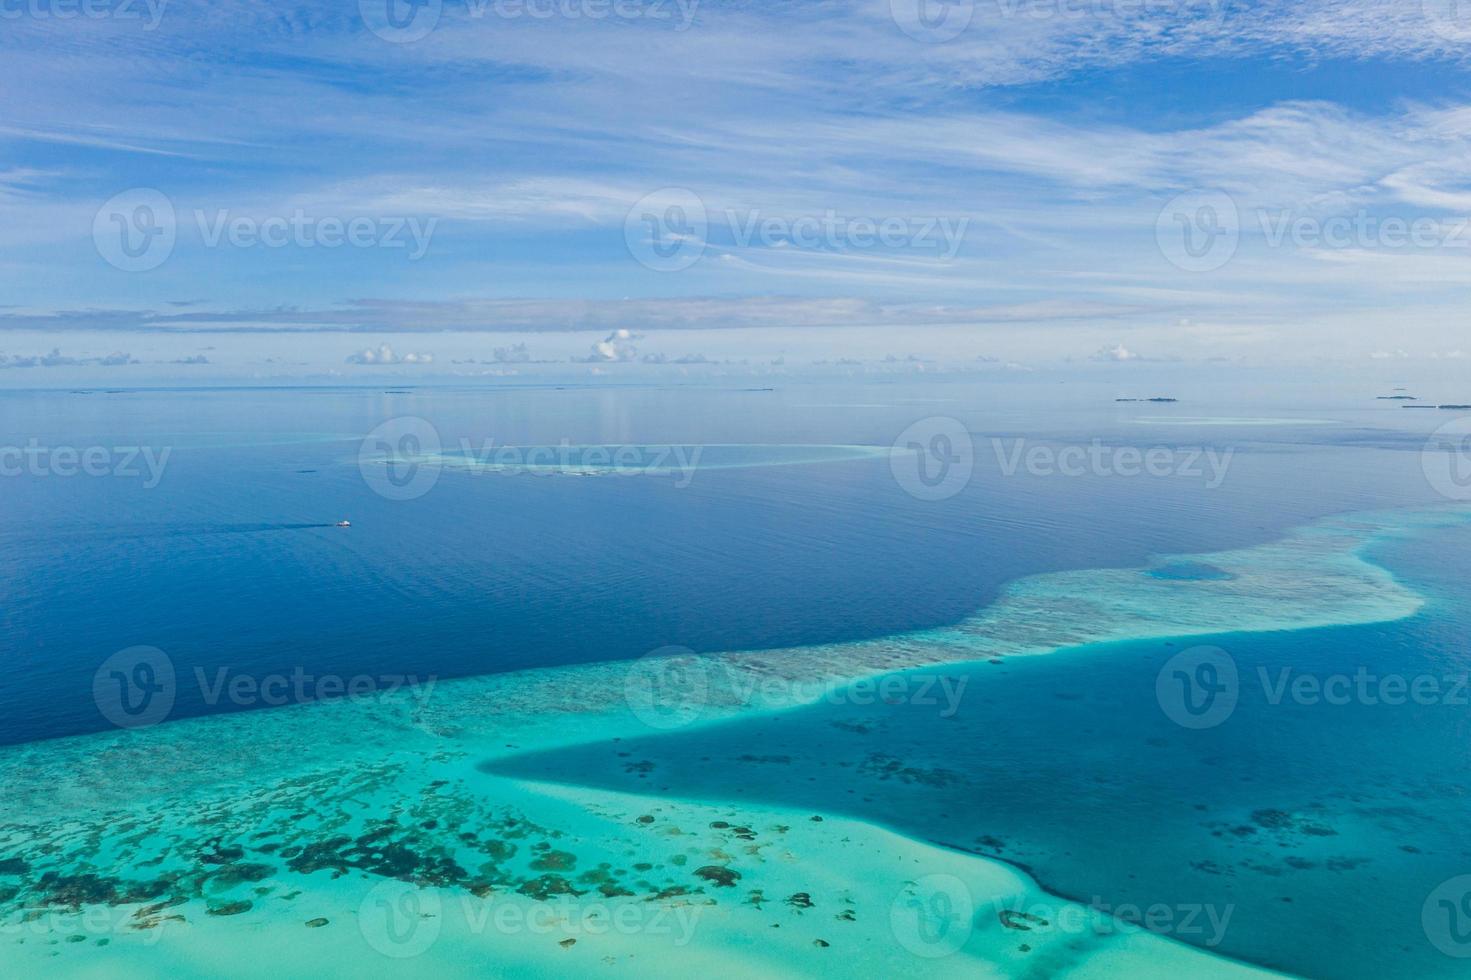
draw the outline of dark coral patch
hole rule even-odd
[[[249,899],[212,906],[206,909],[208,915],[220,917],[238,915],[250,911],[253,907],[253,903]]]
[[[694,875],[704,880],[709,881],[718,887],[733,887],[736,881],[740,879],[741,875],[733,869],[715,865],[706,865],[695,870]]]
[[[533,870],[540,871],[569,871],[575,869],[577,857],[569,852],[553,850],[549,850],[530,863],[529,867]]]
[[[586,891],[577,890],[565,877],[554,874],[544,874],[536,878],[525,881],[517,888],[518,892],[539,901],[545,901],[556,895],[582,896]]]

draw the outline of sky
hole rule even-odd
[[[301,5],[191,0],[0,0],[0,387],[117,383],[372,383],[376,380],[784,376],[794,373],[1133,371],[1154,363],[1219,371],[1288,366],[1392,377],[1471,366],[1465,298],[1471,275],[1471,4],[1447,0],[855,0],[847,3],[690,0],[353,0]]]

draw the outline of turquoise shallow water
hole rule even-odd
[[[1118,976],[1231,975],[1224,959],[1187,960],[1157,935],[1309,976],[1453,976],[1459,963],[1433,948],[1412,914],[1463,859],[1460,787],[1444,752],[1407,768],[1405,725],[1420,738],[1434,726],[1406,712],[1330,719],[1285,708],[1245,681],[1230,716],[1210,729],[1187,725],[1157,685],[1193,619],[1189,644],[1220,643],[1241,673],[1286,662],[1309,673],[1346,670],[1344,650],[1385,648],[1384,637],[1434,621],[1445,573],[1410,589],[1361,554],[1417,554],[1471,535],[1461,510],[1356,515],[1311,526],[1283,541],[1197,559],[1230,574],[1160,579],[1146,569],[1068,572],[1013,583],[996,604],[954,628],[860,643],[696,658],[707,673],[691,716],[654,712],[637,696],[644,671],[664,660],[579,666],[447,683],[428,697],[401,694],[194,721],[13,748],[0,757],[11,804],[0,830],[1,936],[14,963],[44,961],[75,972],[115,945],[141,972],[208,973],[219,956],[271,939],[321,951],[298,931],[336,927],[338,969],[409,957],[411,972],[455,971],[510,942],[531,976],[559,972],[553,956],[582,945],[641,975],[675,975],[706,959],[765,975],[795,975],[885,961],[888,974]],[[1452,640],[1424,662],[1396,658],[1395,670],[1452,673],[1461,667]],[[545,930],[483,925],[491,909],[553,916]],[[1121,628],[1159,637],[1054,650],[1066,637],[1108,637]],[[627,909],[633,924],[614,943],[586,923]],[[658,910],[693,920],[677,934],[645,921]],[[787,928],[780,943],[751,949],[752,929]],[[1233,620],[1259,624],[1257,632],[1221,632]],[[1034,874],[1046,892],[987,857]],[[1419,639],[1452,636],[1441,623]],[[913,847],[912,868],[891,860]],[[650,739],[650,725],[681,731]],[[904,832],[884,839],[874,823]]]
[[[618,789],[694,798],[728,797],[828,809],[883,823],[915,837],[1022,865],[1053,891],[1108,909],[1175,909],[1160,930],[1188,942],[1301,975],[1327,977],[1465,976],[1465,962],[1445,954],[1422,924],[1422,907],[1439,884],[1471,870],[1471,837],[1466,821],[1471,782],[1471,705],[1465,637],[1471,626],[1471,529],[1456,527],[1374,543],[1370,555],[1431,601],[1410,618],[1390,623],[1112,643],[958,669],[939,675],[958,701],[829,703],[683,733],[567,749],[506,762],[498,769]],[[1234,710],[1218,725],[1198,730],[1182,727],[1159,700],[1157,682],[1170,659],[1201,643],[1226,651],[1239,674]],[[1215,910],[1226,926],[1203,930],[1184,910]]]

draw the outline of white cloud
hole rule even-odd
[[[363,365],[429,364],[433,362],[433,355],[429,353],[419,353],[411,352],[399,355],[389,345],[385,343],[375,348],[368,348],[349,355],[345,363]]]
[[[634,341],[642,338],[625,328],[620,328],[613,331],[602,340],[594,343],[590,355],[583,360],[590,362],[622,362],[636,360],[638,353]]]
[[[1121,362],[1139,360],[1140,355],[1120,344],[1110,347],[1101,348],[1092,356],[1092,360],[1101,361]]]
[[[524,364],[532,362],[532,358],[528,345],[523,342],[494,348],[492,352],[492,362],[497,363],[511,363]]]

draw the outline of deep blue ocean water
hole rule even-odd
[[[1340,426],[1143,425],[1187,410],[1191,416],[1252,414],[1234,397],[1218,407],[1114,405],[1112,390],[934,383],[791,387],[772,391],[688,389],[308,390],[0,392],[0,445],[169,451],[160,480],[123,476],[7,476],[0,480],[0,630],[11,682],[0,686],[0,744],[107,728],[91,697],[91,675],[112,652],[143,644],[164,650],[184,677],[216,671],[468,675],[550,664],[629,658],[672,643],[705,652],[855,639],[955,621],[989,601],[1002,583],[1018,576],[1067,568],[1138,565],[1152,554],[1214,550],[1263,541],[1320,514],[1433,501],[1414,452],[1424,437],[1394,430],[1401,417],[1376,405],[1309,406],[1309,417],[1348,420]],[[364,435],[387,420],[409,415],[433,421],[447,450],[458,446],[671,443],[890,445],[905,426],[933,414],[959,418],[975,435],[976,473],[964,491],[942,502],[915,499],[898,486],[884,458],[765,468],[698,470],[685,487],[669,476],[577,478],[442,471],[431,492],[412,500],[387,500],[368,485],[356,460]],[[1206,492],[1201,478],[1003,475],[990,438],[1216,446],[1236,451],[1224,484]],[[210,704],[190,682],[180,686],[172,718],[242,707],[222,699]]]
[[[192,673],[461,676],[555,664],[632,658],[672,643],[708,653],[853,640],[953,622],[979,609],[1016,577],[1075,568],[1140,566],[1154,555],[1217,551],[1269,541],[1322,515],[1443,503],[1422,474],[1419,450],[1434,419],[1347,396],[1293,406],[1203,394],[1184,406],[1117,405],[1101,387],[880,384],[789,386],[773,391],[665,388],[0,392],[0,445],[168,449],[161,477],[22,475],[0,477],[0,742],[21,742],[107,729],[92,680],[110,654],[141,644],[164,650],[182,677],[171,718],[261,706],[205,696]],[[595,745],[517,763],[565,780],[723,799],[760,799],[858,814],[928,840],[1019,863],[1057,893],[1104,904],[1203,903],[1234,909],[1220,951],[1311,976],[1455,976],[1462,964],[1430,948],[1420,927],[1421,901],[1440,879],[1471,871],[1471,837],[1464,830],[1469,707],[1267,704],[1254,669],[1424,671],[1465,669],[1471,620],[1471,532],[1444,531],[1378,546],[1374,556],[1433,601],[1414,619],[1390,625],[1211,637],[1242,667],[1242,702],[1226,725],[1188,732],[1162,716],[1154,679],[1179,642],[1121,643],[972,668],[963,707],[951,717],[910,705],[825,706],[619,746]],[[443,470],[430,492],[409,501],[383,497],[358,461],[364,433],[397,416],[429,419],[446,445],[731,444],[760,464],[769,445],[889,446],[908,425],[934,414],[960,419],[975,439],[975,475],[961,493],[937,502],[907,494],[884,457],[695,470],[686,485],[668,475],[570,477]],[[990,439],[1039,445],[1188,446],[1235,453],[1220,487],[1192,477],[1004,473]],[[1155,571],[1164,578],[1211,580],[1220,570],[1182,558]],[[629,774],[620,751],[654,763],[648,776]]]

